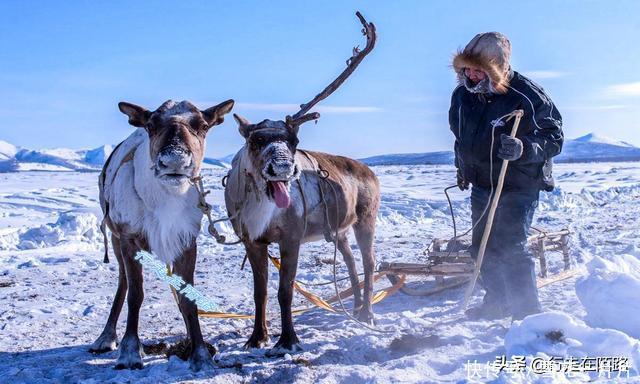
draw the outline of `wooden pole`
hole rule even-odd
[[[478,278],[492,227],[495,214],[502,191],[509,161],[507,160],[503,160],[497,184],[488,214],[476,261],[475,271],[465,293],[462,305],[462,311],[466,310]],[[524,110],[517,110],[513,112],[515,119],[510,135],[511,137],[515,137],[522,117],[524,114]]]

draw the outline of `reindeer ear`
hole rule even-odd
[[[144,127],[147,123],[152,113],[145,108],[131,103],[125,102],[119,102],[118,105],[119,110],[130,118],[128,121],[132,126],[140,127]]]
[[[202,113],[207,123],[210,127],[221,124],[224,120],[224,116],[231,111],[234,105],[234,100],[230,99],[219,104],[215,106],[202,111]]]
[[[233,113],[234,119],[235,119],[239,126],[239,131],[242,136],[246,138],[249,136],[249,128],[251,124],[248,120],[243,117],[239,116],[240,115]]]

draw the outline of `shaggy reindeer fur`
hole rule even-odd
[[[296,139],[291,145],[293,149],[294,174],[290,175],[286,184],[292,201],[287,208],[279,208],[269,195],[264,172],[258,159],[270,150],[277,151],[273,146],[281,140],[270,144],[264,149],[252,150],[252,139],[250,129],[242,134],[248,137],[247,144],[235,155],[225,190],[226,205],[236,234],[242,238],[254,274],[254,296],[256,307],[254,330],[245,347],[261,347],[269,341],[266,320],[266,291],[268,275],[268,244],[273,243],[279,244],[282,263],[278,296],[282,319],[282,335],[270,353],[276,355],[299,350],[299,341],[294,331],[291,313],[292,285],[295,278],[299,248],[301,244],[322,239],[329,233],[334,234],[336,219],[339,224],[337,246],[344,257],[355,292],[355,307],[360,319],[367,322],[373,322],[371,302],[373,289],[373,276],[375,261],[373,246],[376,218],[379,205],[379,185],[375,174],[364,164],[344,157],[315,152],[295,150]],[[347,230],[353,228],[363,259],[365,278],[364,301],[359,288],[356,267],[347,238]],[[326,181],[321,180],[317,172],[320,168],[326,170],[329,176]],[[320,189],[325,195],[326,207],[321,198]],[[328,184],[334,185],[336,196]],[[336,218],[336,205],[340,214]],[[326,221],[327,210],[330,217]],[[274,122],[266,121],[259,125]]]
[[[116,368],[142,369],[142,345],[138,337],[139,311],[144,297],[142,268],[134,256],[141,250],[152,252],[161,260],[172,266],[176,274],[183,278],[185,283],[193,285],[197,248],[195,240],[199,232],[202,214],[198,207],[198,193],[189,181],[199,173],[205,149],[205,135],[211,127],[223,121],[223,116],[231,110],[234,100],[229,100],[202,112],[187,101],[176,103],[169,100],[154,112],[129,103],[119,103],[120,110],[129,116],[129,123],[139,128],[115,149],[105,164],[99,180],[100,200],[106,226],[111,230],[113,249],[119,265],[118,286],[108,320],[102,333],[89,349],[96,353],[114,350],[117,346],[116,326],[126,295],[128,304],[127,327],[120,345]],[[200,330],[196,304],[180,295],[178,305],[186,325],[191,345],[190,367],[195,370],[214,367]]]
[[[165,263],[172,264],[193,241],[199,233],[202,214],[198,207],[198,192],[193,188],[189,188],[184,194],[176,195],[159,183],[153,174],[151,158],[149,151],[149,137],[143,129],[137,129],[118,149],[107,170],[104,186],[104,199],[109,205],[108,219],[121,227],[126,225],[126,231],[144,234],[154,254]],[[132,161],[121,163],[122,153],[126,154],[128,149],[134,153]]]

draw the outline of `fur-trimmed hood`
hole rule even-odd
[[[464,84],[464,68],[471,66],[480,68],[485,71],[492,82],[492,87],[496,93],[506,93],[508,89],[510,68],[511,45],[507,37],[498,32],[488,32],[478,34],[469,42],[463,50],[456,53],[453,59],[452,65],[457,74],[459,83]]]

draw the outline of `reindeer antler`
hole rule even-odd
[[[353,50],[353,55],[347,61],[347,67],[337,78],[318,94],[308,103],[300,105],[300,110],[292,116],[287,115],[285,121],[290,126],[298,126],[310,120],[317,120],[320,116],[318,112],[306,113],[319,102],[323,100],[333,93],[354,71],[360,63],[374,48],[376,40],[376,29],[374,24],[366,21],[359,11],[356,15],[364,27],[362,31],[367,39],[365,48],[361,51],[357,46]]]

